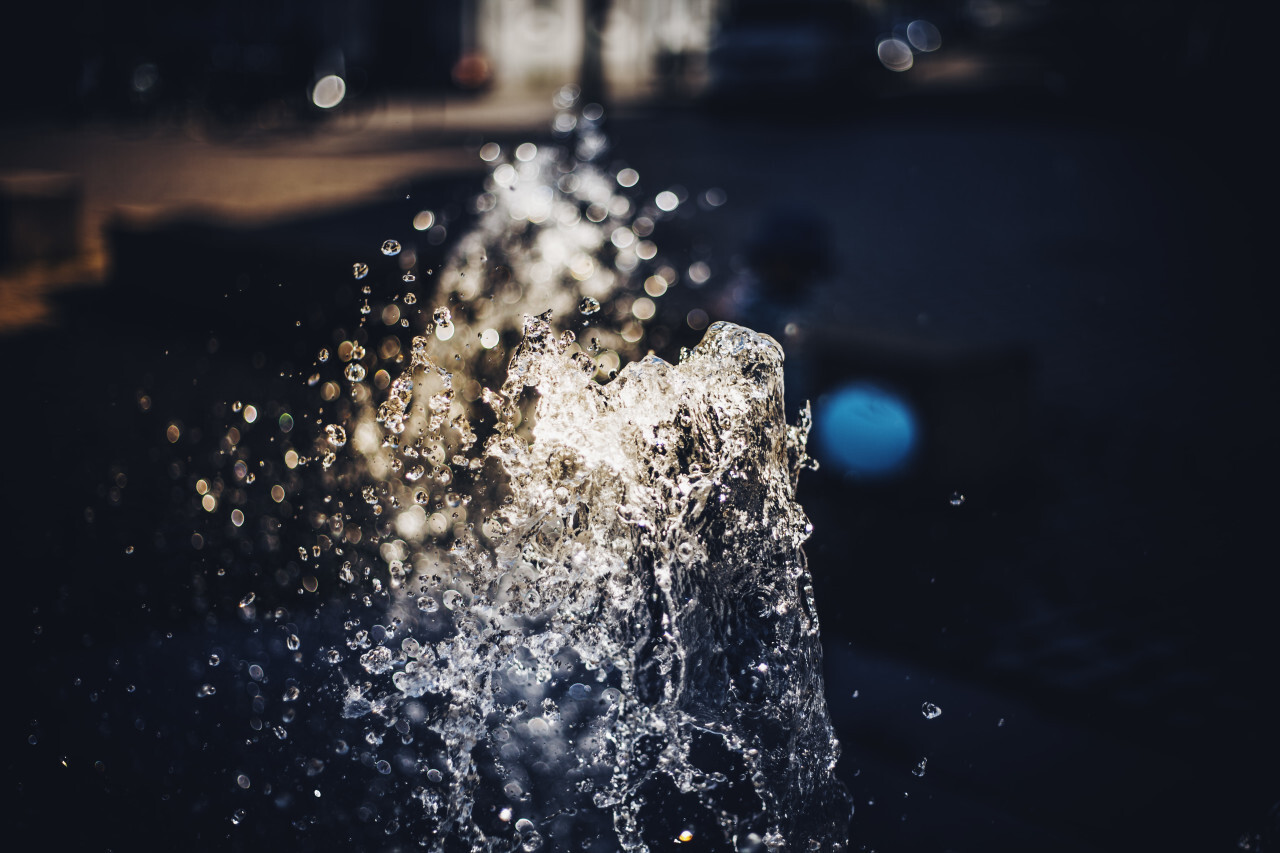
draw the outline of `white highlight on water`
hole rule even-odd
[[[594,363],[575,357],[543,316],[528,318],[501,392],[494,395],[498,426],[483,451],[483,465],[495,464],[505,497],[477,533],[461,531],[446,550],[429,537],[405,543],[408,558],[394,561],[404,583],[398,613],[410,638],[366,651],[359,660],[367,674],[391,679],[347,692],[346,716],[389,715],[413,700],[439,746],[421,759],[444,773],[441,784],[418,794],[431,839],[454,835],[480,850],[511,849],[509,824],[490,821],[475,808],[494,786],[522,819],[561,839],[580,836],[582,827],[610,826],[622,850],[647,849],[645,805],[659,799],[720,833],[737,849],[754,838],[832,849],[843,839],[844,795],[832,774],[839,751],[826,714],[813,593],[801,548],[810,528],[793,496],[805,455],[806,424],[788,427],[782,409],[782,350],[771,338],[727,323],[712,324],[702,343],[677,366],[652,356],[627,366],[607,385],[594,381]],[[520,434],[521,401],[531,389],[536,396],[531,432]]]

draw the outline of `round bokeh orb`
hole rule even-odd
[[[832,465],[856,479],[874,480],[892,477],[905,469],[915,451],[919,435],[917,418],[911,406],[902,396],[872,383],[862,381],[844,385],[822,398],[815,414],[814,431],[821,463]]]

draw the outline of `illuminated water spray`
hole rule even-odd
[[[850,805],[833,772],[839,752],[825,709],[817,616],[803,550],[810,526],[795,499],[796,479],[806,464],[807,417],[788,427],[783,409],[783,352],[772,338],[721,322],[675,364],[639,354],[645,331],[630,308],[630,282],[661,262],[648,236],[673,204],[645,204],[609,176],[593,163],[604,144],[588,106],[581,120],[565,112],[556,126],[579,124],[576,151],[519,146],[509,160],[490,145],[481,154],[496,163],[477,202],[480,221],[423,293],[396,285],[402,317],[419,316],[410,341],[360,334],[317,361],[326,401],[314,425],[314,453],[300,462],[324,503],[310,517],[318,539],[300,552],[324,586],[342,615],[342,631],[312,657],[329,686],[312,700],[358,737],[338,751],[362,757],[340,770],[383,782],[385,832],[430,850],[659,850],[683,843],[710,850],[842,850]]]

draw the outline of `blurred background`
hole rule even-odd
[[[397,233],[422,270],[438,265],[467,226],[486,169],[480,145],[563,140],[551,96],[567,82],[603,108],[611,169],[634,168],[646,193],[671,192],[673,214],[655,235],[672,275],[631,304],[657,354],[672,360],[714,320],[734,320],[774,334],[787,350],[789,407],[813,401],[818,471],[802,479],[800,496],[816,527],[808,549],[822,618],[828,698],[844,751],[841,772],[855,799],[851,848],[888,851],[1280,850],[1280,805],[1272,419],[1276,347],[1264,278],[1274,144],[1268,130],[1270,23],[1246,2],[999,0],[475,0],[162,4],[54,2],[7,13],[0,91],[0,354],[8,366],[3,425],[9,616],[18,667],[5,750],[7,810],[35,837],[126,850],[173,843],[262,850],[271,833],[228,835],[238,791],[193,729],[214,727],[191,698],[209,643],[194,634],[192,570],[216,559],[187,548],[192,522],[175,513],[233,399],[298,400],[300,370],[357,315],[351,263]]]

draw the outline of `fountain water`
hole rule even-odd
[[[675,364],[639,354],[645,331],[629,308],[628,281],[658,253],[647,238],[668,207],[639,204],[593,162],[605,143],[591,120],[582,120],[575,153],[526,145],[495,166],[477,203],[480,221],[436,279],[436,305],[422,305],[411,287],[386,299],[401,317],[421,316],[419,334],[405,347],[394,333],[376,341],[368,328],[316,363],[324,414],[315,420],[314,455],[295,458],[325,508],[310,515],[317,539],[299,555],[319,565],[305,582],[329,587],[328,605],[342,609],[344,637],[312,658],[339,695],[330,704],[367,747],[350,771],[395,779],[390,835],[402,829],[431,850],[647,850],[695,842],[701,849],[843,849],[850,803],[833,772],[840,751],[825,710],[817,613],[801,545],[811,529],[795,498],[796,480],[807,464],[808,413],[789,427],[783,410],[783,352],[772,338],[721,322]]]

